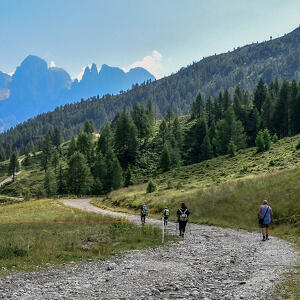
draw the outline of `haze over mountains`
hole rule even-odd
[[[134,68],[126,73],[119,68],[110,66],[103,64],[99,72],[96,65],[92,63],[91,67],[86,67],[81,80],[72,80],[70,76],[64,69],[55,67],[48,67],[47,62],[37,56],[29,55],[16,70],[13,76],[0,72],[0,113],[0,131],[4,130],[38,114],[52,110],[58,106],[79,101],[83,98],[87,98],[96,95],[102,96],[106,94],[115,94],[129,89],[135,84],[140,84],[149,80],[154,81],[155,77],[143,68]]]

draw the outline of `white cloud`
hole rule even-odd
[[[162,54],[157,51],[158,50],[153,50],[151,56],[145,56],[141,61],[137,61],[130,65],[129,69],[123,68],[123,70],[127,71],[131,69],[136,67],[140,67],[144,68],[154,75],[156,79],[158,79],[162,77],[164,73],[164,71],[161,61],[162,63]]]
[[[56,67],[56,65],[54,61],[51,61],[50,64],[50,68],[52,68]]]

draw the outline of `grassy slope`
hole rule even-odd
[[[155,246],[161,243],[159,231],[158,229],[147,227],[138,227],[129,223],[94,223],[101,221],[115,221],[115,219],[66,207],[56,200],[43,199],[5,206],[0,209],[0,273],[5,273],[5,269],[21,269],[26,270],[34,269],[38,266],[44,266],[48,264],[57,264],[84,259],[103,259],[122,250],[135,249],[151,246]],[[98,238],[88,244],[87,238],[96,236]],[[54,223],[54,221],[71,221],[76,223]]]
[[[166,205],[170,208],[172,219],[175,220],[175,215],[180,202],[186,202],[192,213],[190,221],[198,223],[250,230],[257,230],[257,210],[263,199],[268,199],[273,209],[274,215],[271,231],[272,234],[296,243],[300,248],[300,150],[294,150],[300,136],[283,139],[273,145],[271,150],[264,153],[257,154],[254,148],[241,151],[233,158],[226,156],[215,158],[201,163],[172,170],[156,177],[154,181],[157,185],[157,190],[150,194],[146,194],[146,184],[131,187],[112,192],[102,201],[93,201],[96,205],[109,207],[113,209],[138,213],[141,204],[145,202],[153,215],[158,215]],[[283,285],[279,287],[277,293],[286,297],[292,297],[300,300],[300,270],[298,266],[294,272],[287,274],[287,279]]]

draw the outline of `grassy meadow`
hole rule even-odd
[[[50,265],[57,265],[74,261],[83,260],[104,259],[123,250],[138,249],[153,246],[161,245],[161,237],[159,229],[148,227],[139,227],[123,221],[118,223],[112,222],[117,220],[96,214],[66,207],[60,202],[56,200],[47,199],[23,202],[23,203],[7,205],[0,208],[0,274],[4,274],[11,270],[31,270]],[[61,221],[69,222],[71,223],[54,223]]]

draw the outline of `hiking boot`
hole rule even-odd
[[[266,237],[264,235],[262,241],[266,241]]]
[[[266,236],[266,240],[269,240],[269,238],[267,234]]]

